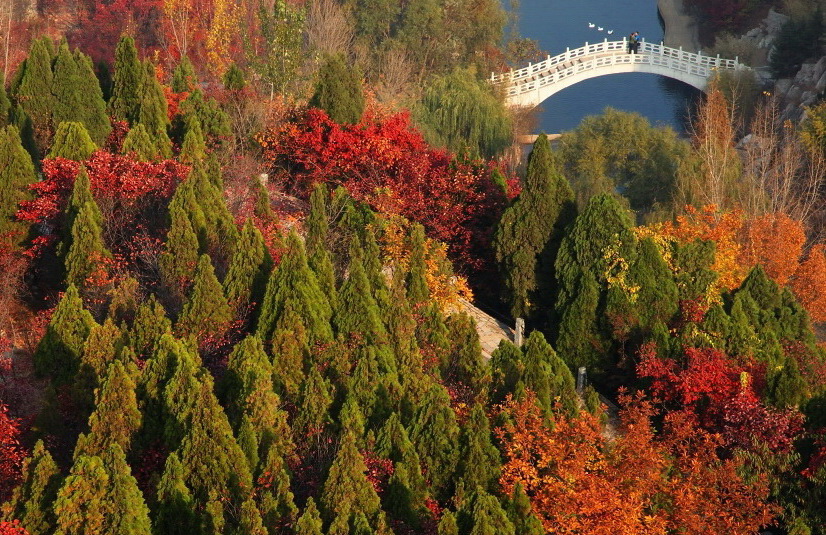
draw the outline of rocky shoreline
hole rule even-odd
[[[699,39],[699,31],[697,23],[693,16],[687,13],[684,5],[683,0],[658,0],[657,4],[660,15],[663,21],[664,31],[664,37],[663,41],[666,46],[678,48],[682,48],[689,51],[698,51],[701,49]]]

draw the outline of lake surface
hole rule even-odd
[[[539,118],[538,130],[548,133],[557,133],[575,128],[585,116],[601,113],[606,106],[640,113],[653,124],[669,125],[679,132],[685,132],[686,107],[700,96],[699,91],[683,83],[657,75],[638,73],[624,73],[590,79],[563,90],[544,101]],[[646,41],[660,42],[664,36],[655,0],[520,0],[519,15],[519,27],[521,35],[538,41],[541,49],[552,56],[565,51],[566,47],[577,48],[588,42],[622,39],[633,31],[638,31]],[[602,32],[587,27],[589,22],[604,28]],[[609,36],[605,32],[612,29],[614,33]]]

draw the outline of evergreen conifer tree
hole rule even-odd
[[[116,120],[128,121],[133,126],[139,122],[141,103],[141,96],[146,70],[138,59],[137,52],[133,38],[123,34],[116,47],[115,54],[112,94],[108,104],[109,115]]]
[[[475,322],[467,313],[462,312],[450,316],[445,323],[448,330],[451,343],[451,350],[444,365],[446,376],[465,385],[477,394],[481,392],[487,373],[483,361],[481,346]]]
[[[144,126],[158,153],[164,158],[171,158],[171,142],[167,133],[169,122],[167,115],[167,103],[161,86],[156,77],[154,65],[150,61],[146,61],[142,68],[143,76],[140,86],[140,98],[138,122]]]
[[[162,336],[171,332],[172,326],[162,306],[153,294],[138,307],[128,338],[129,343],[138,356],[148,357],[153,354]]]
[[[176,326],[176,331],[181,333],[185,336],[194,335],[200,340],[207,336],[219,336],[225,332],[233,318],[232,311],[224,295],[223,289],[215,276],[213,267],[208,255],[201,255],[198,262],[190,296],[185,304]]]
[[[59,46],[52,68],[53,72],[51,86],[52,98],[52,118],[53,124],[58,125],[62,122],[77,122],[81,120],[80,114],[83,107],[83,92],[90,89],[83,86],[78,67],[66,41]]]
[[[291,232],[286,243],[287,249],[279,264],[270,276],[257,325],[257,334],[264,340],[271,340],[278,320],[288,306],[292,306],[307,329],[309,343],[332,340],[332,332],[330,321],[332,313],[329,305],[319,286],[317,279],[308,264],[303,243],[295,232]]]
[[[84,309],[82,301],[75,286],[70,285],[55,309],[45,333],[38,346],[33,357],[36,372],[40,375],[49,375],[62,382],[71,379],[77,370],[85,342],[95,321],[90,313]]]
[[[414,307],[429,302],[430,292],[426,278],[427,269],[426,262],[426,242],[424,228],[418,224],[414,224],[410,231],[411,251],[409,269],[407,276],[407,297],[410,303]]]
[[[343,437],[334,461],[330,469],[322,491],[320,502],[328,519],[333,520],[341,517],[347,523],[353,515],[364,514],[375,530],[379,527],[381,509],[379,498],[365,474],[367,469],[362,456],[356,446],[356,440],[352,433],[346,432]]]
[[[459,430],[456,420],[455,414],[450,405],[449,395],[441,385],[433,384],[413,416],[411,427],[410,437],[427,471],[437,498],[446,497],[450,492],[450,486],[457,463],[457,446],[459,435]]]
[[[297,400],[300,387],[304,381],[304,364],[310,352],[306,330],[298,315],[290,308],[280,318],[275,332],[272,337],[273,371],[274,382],[279,392],[292,400]]]
[[[153,143],[143,124],[138,123],[131,128],[124,139],[121,150],[121,154],[130,155],[137,160],[146,162],[158,159],[159,155],[157,148]]]
[[[441,519],[438,525],[438,535],[459,535],[459,529],[456,520],[455,515],[451,511],[447,510],[443,514]]]
[[[286,524],[294,525],[298,512],[290,486],[290,478],[285,460],[276,442],[274,440],[268,448],[261,462],[258,472],[259,481],[262,477],[268,484],[258,497],[259,509],[267,527]],[[282,438],[289,439],[288,435]]]
[[[157,487],[157,504],[153,521],[153,534],[158,535],[191,535],[197,532],[199,527],[195,513],[192,496],[183,479],[183,468],[176,453],[172,452],[167,458],[162,476]]]
[[[6,89],[5,79],[4,75],[0,72],[0,128],[5,128],[10,122],[11,116],[11,104]]]
[[[304,512],[298,520],[295,527],[295,535],[323,535],[322,529],[323,525],[320,515],[316,507],[314,499],[310,497],[307,502]]]
[[[134,382],[121,362],[116,360],[109,366],[108,373],[96,395],[96,407],[89,419],[89,433],[78,440],[76,451],[84,455],[102,455],[108,449],[111,444],[117,444],[123,452],[128,452],[134,435],[141,425],[141,413],[138,407]]]
[[[328,383],[314,365],[302,385],[300,397],[300,404],[293,425],[296,436],[303,436],[302,433],[313,435],[320,433],[331,420],[329,413],[329,409],[333,401]]]
[[[111,124],[107,112],[103,92],[90,57],[76,49],[74,55],[79,77],[83,90],[82,94],[83,100],[81,111],[80,120],[86,128],[94,143],[99,146],[103,146],[111,130]]]
[[[515,392],[517,384],[521,380],[524,369],[524,365],[522,361],[522,351],[516,346],[508,340],[502,340],[497,348],[491,355],[490,364],[492,378],[491,391],[491,401],[501,403],[507,395]]]
[[[110,486],[107,490],[105,497],[109,503],[104,506],[110,513],[107,526],[102,532],[125,533],[139,535],[151,535],[151,527],[149,512],[141,492],[126,460],[125,455],[118,444],[112,443],[102,455],[103,464],[109,475]]]
[[[192,116],[187,122],[186,132],[183,139],[179,159],[182,163],[194,164],[203,160],[206,156],[206,145],[200,122],[197,116]]]
[[[61,483],[61,477],[59,469],[41,440],[37,440],[31,455],[23,463],[22,483],[14,490],[9,506],[9,510],[12,518],[17,519],[30,535],[47,535],[53,532],[55,525],[55,519],[52,507]]]
[[[197,503],[207,503],[211,491],[227,497],[240,505],[240,499],[246,489],[250,489],[252,485],[252,475],[246,459],[233,434],[225,413],[219,404],[212,390],[212,380],[205,372],[196,386],[188,412],[188,427],[181,442],[179,453],[181,463],[184,467],[184,481],[192,491]],[[181,390],[187,388],[186,383],[181,383]]]
[[[88,409],[86,414],[90,414],[95,404],[94,392],[104,381],[107,375],[110,364],[115,361],[117,355],[122,349],[122,332],[109,317],[102,324],[94,324],[84,345],[79,370],[74,380],[73,385],[79,405],[79,410]]]
[[[337,329],[340,335],[347,336],[355,333],[363,335],[368,344],[376,344],[386,340],[386,332],[380,314],[381,314],[372,296],[371,287],[364,270],[359,245],[355,241],[351,252],[347,278],[342,285],[338,300],[335,318]]]
[[[173,72],[171,88],[175,93],[190,92],[197,86],[198,80],[193,65],[187,56],[183,56]]]
[[[328,202],[328,191],[324,183],[318,183],[313,190],[310,197],[310,212],[305,222],[306,230],[306,246],[308,258],[308,263],[318,279],[321,289],[334,306],[337,298],[336,284],[332,261],[327,242],[329,230],[327,200]]]
[[[23,146],[16,126],[10,125],[0,129],[0,235],[6,235],[14,243],[19,242],[24,236],[26,226],[22,223],[16,221],[15,216],[20,202],[29,199],[31,195],[28,186],[37,180],[32,159]]]
[[[559,400],[564,408],[571,414],[575,414],[579,402],[575,389],[574,379],[569,369],[547,342],[540,331],[533,331],[528,337],[523,347],[523,361],[524,369],[521,380],[525,387],[535,393],[539,404],[549,416],[555,400]]]
[[[648,238],[639,242],[636,261],[629,269],[629,284],[638,288],[634,305],[635,313],[643,327],[650,329],[658,322],[669,323],[678,310],[678,291],[676,283],[669,267],[664,260],[652,239]]]
[[[485,492],[481,487],[477,487],[458,512],[458,523],[461,531],[473,535],[515,535],[514,526],[496,497]]]
[[[65,258],[66,281],[80,288],[87,288],[89,278],[99,267],[101,261],[112,256],[103,242],[102,230],[97,220],[99,210],[93,201],[87,201],[81,207],[73,223],[71,233],[72,239]]]
[[[622,285],[626,282],[627,266],[633,265],[636,259],[637,241],[632,230],[632,223],[627,212],[612,195],[600,194],[591,198],[582,213],[578,216],[562,241],[556,261],[556,274],[559,291],[555,311],[560,321],[556,346],[569,367],[592,366],[593,373],[598,374],[605,371],[610,353],[610,339],[613,327],[607,319],[612,317],[613,310],[606,308],[606,299],[600,299],[609,289],[609,277],[611,278],[610,289],[627,297],[629,289]]]
[[[49,153],[46,158],[64,158],[76,161],[83,161],[89,158],[97,148],[82,123],[78,122],[60,122],[57,127]]]
[[[81,166],[73,184],[72,191],[68,199],[64,215],[64,221],[63,225],[65,232],[63,245],[62,246],[64,253],[67,252],[72,242],[71,236],[71,232],[77,217],[83,207],[88,204],[92,210],[92,217],[100,228],[104,224],[103,217],[91,192],[91,186],[89,177],[85,167]]]
[[[326,62],[320,68],[314,94],[309,102],[309,106],[320,108],[327,112],[332,120],[340,124],[355,124],[359,122],[364,110],[364,99],[360,73],[354,68],[348,65],[342,55],[334,55],[327,58]]]
[[[575,215],[574,194],[567,180],[562,176],[557,159],[552,152],[547,136],[543,133],[538,137],[529,156],[526,176],[522,192],[516,201],[503,214],[497,227],[494,243],[496,258],[504,278],[506,297],[511,305],[511,312],[514,317],[526,317],[550,310],[553,303],[552,293],[554,272],[553,265],[564,228],[572,221]]]
[[[505,509],[510,520],[514,526],[514,535],[544,535],[545,531],[540,521],[532,512],[530,500],[525,492],[521,483],[517,483],[510,497],[506,503]]]
[[[170,213],[171,223],[163,251],[160,257],[159,264],[162,281],[169,292],[180,300],[184,293],[192,283],[199,259],[199,251],[198,238],[194,231],[184,207],[173,200],[170,204]]]
[[[239,232],[233,217],[226,204],[222,189],[217,185],[222,183],[220,176],[220,167],[214,168],[208,161],[206,165],[201,164],[194,166],[189,178],[184,185],[191,186],[194,199],[203,215],[203,229],[199,231],[202,251],[221,251],[227,255],[231,255],[239,238]],[[193,219],[193,227],[197,229],[201,226]],[[219,176],[210,176],[217,173]]]
[[[262,302],[266,288],[267,278],[272,269],[272,259],[265,245],[262,234],[253,223],[251,219],[246,219],[238,243],[230,262],[227,274],[223,282],[223,286],[228,302],[237,310],[244,310],[251,306],[257,308]]]
[[[245,88],[247,83],[243,72],[236,63],[232,63],[222,78],[224,89],[231,91],[239,91]]]
[[[14,99],[20,106],[26,117],[31,123],[38,154],[43,154],[49,143],[53,131],[52,118],[53,101],[52,88],[52,65],[53,53],[51,41],[46,37],[32,41],[28,57],[22,67],[22,72],[17,83],[13,83]]]
[[[462,429],[459,447],[459,462],[458,471],[466,489],[480,487],[483,489],[493,490],[498,481],[501,463],[498,450],[492,443],[490,425],[483,406],[477,403],[471,411],[468,420]]]

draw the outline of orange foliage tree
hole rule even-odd
[[[806,258],[799,266],[792,281],[792,287],[797,298],[810,314],[813,320],[820,322],[826,321],[826,249],[821,243],[811,248]]]
[[[755,265],[760,264],[766,272],[778,285],[786,286],[799,267],[804,245],[806,241],[805,232],[801,223],[792,219],[788,215],[781,213],[768,213],[745,222],[742,228],[740,240],[742,244],[740,252],[739,263],[747,269]]]
[[[624,397],[620,429],[614,439],[605,436],[597,418],[585,412],[573,417],[560,416],[549,425],[531,393],[523,401],[508,399],[501,409],[508,414],[506,424],[496,430],[506,460],[500,481],[504,491],[509,494],[519,482],[531,498],[532,509],[547,531],[562,535],[654,534],[679,533],[688,535],[713,533],[750,534],[758,527],[770,523],[777,511],[766,502],[769,490],[764,477],[748,483],[737,474],[744,461],[739,456],[723,459],[717,454],[723,439],[705,431],[692,421],[688,412],[666,416],[664,430],[658,434],[652,426],[653,405],[643,399]]]

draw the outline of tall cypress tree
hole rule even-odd
[[[111,130],[111,124],[106,109],[106,104],[100,84],[90,57],[76,49],[74,53],[74,57],[77,67],[78,75],[83,88],[80,120],[85,126],[95,144],[102,146],[105,142]]]
[[[4,74],[0,73],[0,129],[8,125],[10,121],[11,105],[6,89]]]
[[[331,256],[327,242],[329,233],[328,212],[328,191],[325,184],[318,182],[310,196],[310,212],[305,222],[307,232],[306,237],[306,245],[309,265],[315,273],[322,291],[327,295],[331,304],[335,306],[337,297],[335,276]]]
[[[82,301],[75,286],[71,284],[55,309],[45,333],[38,346],[33,357],[36,372],[40,375],[50,375],[61,381],[69,380],[73,377],[79,364],[84,343],[95,321],[90,313],[84,309]]]
[[[361,334],[369,344],[377,344],[386,340],[386,332],[380,314],[381,314],[373,298],[371,288],[363,267],[361,249],[356,239],[351,249],[348,277],[342,285],[338,300],[335,321],[339,335],[346,336],[353,334]]]
[[[83,161],[89,158],[97,148],[82,123],[78,122],[60,122],[57,127],[50,150],[46,157],[49,158],[64,158],[76,161]]]
[[[298,399],[299,390],[305,379],[304,369],[310,353],[309,343],[306,329],[295,311],[288,309],[279,319],[276,329],[272,337],[273,371],[274,381],[278,391],[293,401]]]
[[[407,298],[412,306],[421,305],[429,301],[430,293],[426,278],[427,269],[426,260],[426,241],[424,229],[420,224],[414,224],[410,230],[411,251],[409,269],[407,276]]]
[[[244,310],[251,306],[257,309],[263,300],[267,279],[272,268],[272,259],[266,247],[261,233],[254,224],[251,219],[247,219],[243,227],[238,244],[232,256],[227,274],[223,282],[223,286],[228,302],[237,310]]]
[[[438,384],[433,384],[414,414],[411,426],[410,437],[429,475],[432,487],[437,498],[447,497],[451,491],[450,486],[457,463],[457,445],[459,437],[459,430],[454,412],[450,405],[450,398],[444,387]]]
[[[129,344],[140,357],[147,357],[153,354],[162,336],[171,332],[172,325],[162,306],[153,294],[138,307],[128,338]]]
[[[264,340],[271,340],[278,320],[288,306],[292,306],[307,329],[310,344],[317,341],[328,341],[332,339],[332,332],[330,321],[332,313],[329,304],[320,288],[316,276],[308,266],[303,243],[295,232],[291,232],[287,240],[287,250],[269,280],[257,327],[257,334]]]
[[[307,502],[304,512],[298,520],[295,527],[295,535],[323,535],[322,529],[323,524],[314,500],[311,496]]]
[[[183,56],[173,72],[173,75],[171,85],[172,90],[177,93],[190,92],[197,86],[198,80],[193,65],[187,56]]]
[[[351,516],[361,514],[365,515],[374,529],[378,529],[382,521],[379,497],[365,475],[367,469],[362,456],[356,446],[356,438],[350,433],[345,433],[323,487],[320,502],[328,519],[335,524],[349,525]]]
[[[224,295],[223,289],[215,276],[213,267],[208,255],[201,255],[196,268],[192,291],[189,298],[185,304],[175,329],[185,336],[195,335],[199,340],[206,336],[218,336],[226,332],[233,317],[232,311]]]
[[[143,124],[138,123],[131,128],[124,139],[121,150],[121,154],[130,155],[138,161],[153,161],[159,158],[159,153],[156,146],[153,143]]]
[[[194,164],[203,160],[206,156],[206,145],[203,134],[200,121],[195,115],[187,121],[186,132],[184,136],[179,157],[179,161],[190,164]]]
[[[114,120],[128,121],[132,126],[139,121],[143,83],[145,76],[145,70],[138,58],[137,52],[133,38],[123,34],[118,43],[115,51],[114,74],[112,92],[108,105],[109,114]]]
[[[20,106],[26,117],[31,123],[38,152],[42,154],[48,145],[53,131],[52,116],[53,103],[52,86],[53,75],[51,66],[53,57],[52,42],[46,37],[32,41],[29,54],[22,69],[22,74],[19,79],[19,83],[15,84],[14,99]]]
[[[58,125],[62,122],[77,122],[81,120],[80,114],[84,104],[83,99],[83,91],[89,91],[89,87],[84,87],[75,58],[70,51],[68,44],[64,41],[59,47],[53,66],[53,75],[51,84],[52,100],[52,116],[53,124]]]
[[[293,425],[297,437],[303,434],[315,435],[323,431],[324,427],[331,422],[329,410],[333,400],[330,391],[330,386],[315,366],[312,367],[301,388],[300,403]]]
[[[574,194],[567,180],[561,175],[558,162],[552,151],[547,136],[543,133],[538,137],[529,156],[527,172],[522,192],[516,201],[503,214],[497,228],[494,240],[494,249],[504,280],[505,296],[511,306],[511,312],[514,317],[525,317],[543,313],[552,308],[553,265],[564,228],[572,221],[575,215]]]
[[[108,317],[103,324],[95,324],[92,328],[83,349],[79,371],[73,383],[73,388],[76,392],[76,397],[80,406],[79,411],[88,408],[88,415],[94,409],[95,403],[94,392],[104,381],[108,373],[109,365],[113,363],[122,349],[122,331]]]
[[[53,532],[55,525],[55,519],[52,507],[61,483],[61,477],[59,469],[41,440],[37,440],[31,455],[23,463],[22,483],[14,490],[9,506],[12,518],[17,519],[30,535],[46,535]]]
[[[461,476],[465,488],[480,488],[493,491],[498,481],[501,464],[498,449],[492,444],[490,425],[483,406],[477,403],[471,410],[468,420],[462,429],[459,446],[459,461],[458,472]]]
[[[172,452],[167,458],[162,476],[157,487],[157,504],[153,521],[153,534],[158,535],[190,535],[197,532],[200,527],[196,516],[191,493],[183,479],[183,468],[176,453]]]
[[[471,316],[463,312],[457,314],[453,314],[447,319],[446,324],[451,342],[451,350],[443,364],[443,368],[446,377],[464,384],[475,393],[481,393],[487,372],[484,366],[480,341],[475,322]]]
[[[204,218],[203,236],[199,236],[202,240],[201,245],[203,251],[219,251],[226,256],[231,255],[239,238],[239,232],[232,215],[227,206],[223,191],[219,185],[222,181],[220,175],[220,166],[208,163],[195,165],[185,184],[191,186],[195,201],[200,208]],[[193,220],[193,226],[197,228],[196,224]]]
[[[75,221],[82,208],[88,204],[92,209],[92,215],[97,225],[102,227],[104,222],[103,217],[91,192],[91,185],[89,177],[85,167],[81,166],[75,179],[71,193],[68,199],[66,207],[64,211],[64,241],[62,247],[65,255],[68,250],[72,242],[71,231],[74,226]]]
[[[103,532],[125,533],[137,535],[151,535],[149,512],[141,492],[126,460],[125,455],[118,444],[112,443],[101,456],[104,466],[108,473],[110,486],[106,493],[106,499],[109,503],[104,506],[111,513],[106,526]]]
[[[477,487],[463,504],[457,515],[460,531],[472,535],[515,535],[514,527],[497,498],[485,491],[481,487]]]
[[[140,83],[140,107],[137,121],[144,126],[159,154],[164,158],[172,157],[171,142],[168,136],[167,129],[169,122],[167,114],[167,103],[161,86],[156,77],[154,64],[147,60],[143,66],[143,77]]]
[[[545,531],[540,521],[532,512],[530,499],[525,492],[521,483],[517,483],[510,497],[507,501],[505,507],[508,517],[514,526],[514,531],[515,535],[544,535]]]
[[[309,106],[320,108],[327,112],[332,120],[340,124],[355,124],[359,122],[364,110],[364,99],[360,73],[353,67],[349,66],[342,55],[334,55],[327,58],[319,71],[314,94],[309,102]]]
[[[199,258],[198,238],[194,231],[184,207],[179,203],[175,203],[174,198],[170,206],[170,216],[171,222],[164,248],[159,260],[161,278],[168,291],[179,300],[192,283]]]
[[[562,241],[556,261],[556,271],[558,294],[555,312],[560,320],[556,346],[565,362],[571,367],[589,365],[597,375],[604,371],[609,364],[610,346],[614,326],[610,323],[615,303],[626,304],[628,300],[627,267],[635,263],[637,251],[637,242],[629,215],[612,195],[600,194],[591,198],[582,213],[578,216]],[[604,299],[610,290],[612,300]]]
[[[81,207],[73,223],[71,232],[72,240],[65,258],[66,278],[67,282],[81,288],[87,288],[87,279],[95,272],[101,261],[112,256],[103,242],[102,231],[96,217],[98,210],[93,201],[87,201]]]
[[[109,367],[107,375],[96,395],[96,407],[89,419],[89,433],[79,439],[75,450],[84,455],[102,455],[112,444],[116,444],[125,452],[129,451],[133,436],[141,426],[141,413],[138,408],[134,382],[121,362],[116,360]]]
[[[29,199],[31,195],[28,186],[37,180],[31,157],[23,147],[17,128],[10,125],[0,129],[0,235],[7,235],[13,243],[17,243],[24,237],[26,226],[14,219],[20,202]]]

